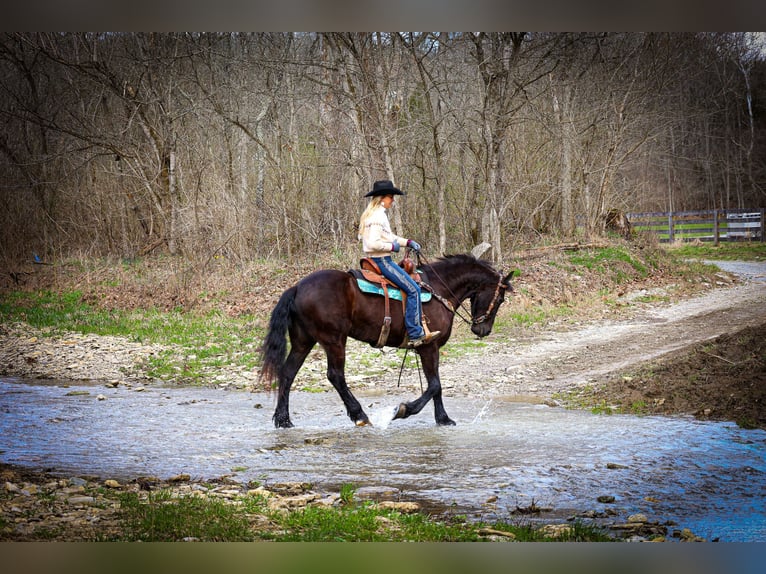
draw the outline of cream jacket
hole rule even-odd
[[[408,239],[397,235],[392,232],[387,214],[385,208],[381,205],[373,211],[364,223],[362,234],[363,250],[366,255],[372,257],[384,257],[391,254],[393,241],[397,241],[400,247],[404,248],[407,244]]]

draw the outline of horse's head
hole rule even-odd
[[[489,280],[485,283],[470,297],[472,321],[471,324],[471,331],[479,337],[484,337],[490,334],[493,327],[494,321],[499,308],[503,302],[507,292],[513,292],[510,282],[513,272],[511,272],[503,278],[502,275],[496,275],[493,280]]]
[[[513,272],[504,277],[487,261],[478,259],[470,254],[459,254],[457,255],[447,255],[434,263],[425,265],[426,275],[439,281],[442,295],[449,295],[458,306],[462,306],[463,301],[470,298],[471,331],[481,338],[490,334],[497,312],[507,293],[513,291],[510,282]],[[467,322],[470,322],[456,310],[452,310]]]

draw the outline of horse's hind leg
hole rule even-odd
[[[358,426],[366,426],[371,424],[361,405],[351,392],[347,385],[345,378],[345,342],[338,343],[326,343],[322,345],[327,356],[327,377],[340,396],[352,421]]]
[[[297,344],[291,341],[292,345],[291,349],[280,372],[277,405],[273,417],[274,424],[278,428],[290,428],[294,426],[290,419],[289,410],[289,395],[292,384],[298,372],[315,343]]]

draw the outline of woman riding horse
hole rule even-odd
[[[261,378],[278,384],[277,404],[273,417],[275,426],[280,428],[293,427],[289,412],[289,396],[292,383],[309,353],[318,342],[327,355],[327,377],[342,399],[351,420],[358,426],[370,425],[369,419],[358,401],[348,388],[345,377],[345,350],[348,337],[376,345],[384,312],[384,298],[378,295],[363,293],[352,273],[324,268],[312,273],[284,292],[272,312],[266,337],[261,348],[262,358]],[[478,260],[471,255],[452,255],[423,266],[421,271],[428,279],[433,297],[424,306],[431,326],[440,333],[438,338],[416,348],[427,382],[427,388],[418,399],[399,405],[395,418],[405,418],[418,413],[433,398],[436,424],[454,425],[443,406],[441,384],[438,371],[439,348],[447,342],[451,334],[454,314],[464,301],[469,300],[471,317],[468,321],[474,334],[482,338],[490,333],[498,310],[507,291],[512,291],[509,281],[512,273],[504,277],[487,262]],[[405,347],[408,335],[401,306],[391,306],[391,323],[387,346]],[[290,342],[289,353],[287,342],[288,334]]]
[[[372,198],[360,219],[359,228],[359,237],[362,241],[364,253],[376,263],[382,275],[401,289],[406,295],[404,320],[409,341],[408,346],[415,347],[429,343],[440,335],[439,331],[425,332],[422,323],[421,291],[419,286],[402,267],[392,261],[391,252],[398,252],[402,245],[419,252],[421,247],[416,241],[395,235],[391,229],[387,213],[393,204],[395,195],[405,195],[402,191],[394,186],[390,180],[379,180],[374,183],[372,190],[364,196]]]

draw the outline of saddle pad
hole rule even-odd
[[[362,292],[372,294],[383,296],[384,294],[383,288],[379,285],[370,282],[365,279],[356,277],[357,282]],[[402,294],[400,289],[389,287],[388,291],[390,299],[402,301]],[[431,300],[432,296],[431,292],[423,291],[421,294],[421,302],[425,303]]]

